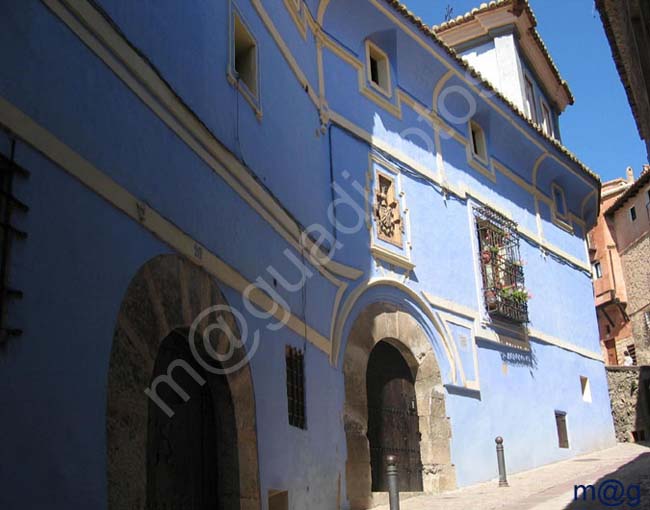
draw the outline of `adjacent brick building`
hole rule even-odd
[[[621,260],[614,239],[614,235],[611,223],[605,217],[605,213],[634,182],[633,170],[628,168],[627,179],[619,178],[606,182],[602,185],[600,212],[596,226],[590,232],[588,238],[590,257],[594,282],[594,293],[599,329],[599,335],[604,358],[608,365],[618,365],[623,363],[625,350],[629,350],[633,343],[631,328],[626,310],[627,304],[627,295]]]
[[[638,364],[650,364],[650,166],[646,166],[639,179],[624,192],[605,213],[607,220],[613,227],[615,240],[622,263],[627,297],[627,314],[630,319]]]

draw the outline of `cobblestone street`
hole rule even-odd
[[[622,443],[613,448],[581,456],[508,477],[510,487],[499,488],[496,480],[433,496],[416,497],[402,501],[401,510],[574,510],[617,508],[650,509],[650,445]],[[574,489],[576,485],[594,485],[594,492],[588,489],[583,502],[582,490],[579,490],[578,501],[574,501]],[[623,485],[615,488],[611,484],[601,485],[608,480],[617,480]],[[377,510],[388,510],[388,506],[380,506]],[[634,485],[640,485],[639,491]]]

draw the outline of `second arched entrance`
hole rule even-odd
[[[371,460],[372,492],[388,491],[386,457],[391,455],[396,457],[398,466],[398,485],[400,492],[414,492],[423,491],[419,423],[414,375],[399,350],[386,341],[381,341],[372,350],[368,363],[366,385],[368,404],[368,437]]]
[[[419,471],[402,483],[415,484],[421,478],[422,490],[430,494],[456,488],[455,471],[451,462],[450,447],[451,427],[445,411],[445,395],[440,370],[431,342],[418,323],[411,315],[391,304],[373,303],[362,310],[352,324],[345,348],[343,363],[345,388],[344,425],[347,450],[346,473],[346,494],[352,510],[363,510],[384,502],[381,486],[374,483],[373,467],[376,473],[383,468],[372,460],[373,450],[382,440],[369,413],[369,406],[389,406],[396,401],[400,413],[415,413],[417,417],[417,433],[407,429],[407,441],[402,440],[399,448],[412,451],[408,463]],[[394,369],[397,373],[386,375],[374,375],[384,364],[393,365],[397,358],[399,367]],[[380,419],[379,427],[385,427],[387,422]],[[405,394],[394,396],[393,392],[400,393],[403,388]],[[388,382],[401,377],[401,382]],[[415,415],[411,427],[415,430]],[[379,369],[374,367],[376,356]],[[421,466],[417,466],[419,453]],[[391,359],[382,361],[384,355]]]

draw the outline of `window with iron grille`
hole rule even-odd
[[[285,348],[286,368],[286,376],[288,407],[288,415],[290,425],[306,430],[305,395],[304,368],[304,351],[288,346]]]
[[[13,336],[19,336],[23,333],[21,329],[10,323],[8,315],[9,304],[13,300],[22,298],[23,294],[19,289],[13,288],[10,284],[11,279],[9,274],[12,246],[15,241],[24,241],[27,237],[27,233],[16,228],[13,223],[15,213],[25,213],[29,210],[28,206],[16,198],[13,193],[13,183],[15,176],[24,179],[29,177],[29,172],[18,166],[12,161],[15,148],[15,141],[11,147],[11,157],[7,158],[0,155],[0,345]]]
[[[635,346],[634,344],[630,344],[632,345],[628,345],[627,348],[628,353],[632,359],[634,365],[637,365],[637,358]]]
[[[487,206],[475,209],[475,215],[479,244],[479,253],[486,310],[492,317],[523,325],[528,322],[528,310],[527,303],[529,296],[524,285],[523,263],[520,257],[519,238],[515,223]]]

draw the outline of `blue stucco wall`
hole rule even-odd
[[[329,509],[339,496],[345,504],[346,447],[342,421],[345,393],[341,367],[350,326],[366,305],[389,301],[413,315],[427,334],[441,369],[452,430],[451,449],[459,486],[494,477],[494,437],[501,434],[507,442],[509,470],[518,471],[610,445],[614,440],[603,363],[530,337],[530,353],[475,338],[484,317],[471,208],[482,201],[507,212],[527,231],[538,231],[533,194],[498,171],[492,180],[469,166],[464,143],[445,136],[436,146],[433,127],[398,97],[401,93],[429,109],[435,108],[433,89],[452,63],[448,55],[421,34],[409,35],[369,3],[332,1],[322,28],[349,55],[364,60],[364,41],[369,36],[389,54],[394,91],[389,102],[401,112],[396,116],[359,91],[358,70],[334,51],[323,48],[324,77],[327,105],[359,129],[330,122],[321,130],[319,113],[298,81],[254,6],[246,0],[236,2],[259,45],[261,120],[227,80],[230,3],[225,1],[192,3],[106,0],[98,2],[131,44],[143,54],[216,139],[244,165],[299,225],[320,224],[342,244],[334,259],[363,273],[356,280],[340,278],[348,286],[337,305],[337,287],[315,270],[300,293],[275,289],[294,315],[329,340],[342,342],[335,361],[287,327],[273,332],[245,311],[240,293],[220,283],[228,302],[244,313],[250,327],[265,331],[251,366],[255,393],[262,500],[269,489],[289,489],[291,509]],[[22,140],[16,140],[15,161],[33,174],[28,181],[16,180],[16,195],[31,206],[28,215],[16,215],[16,225],[30,234],[26,242],[15,244],[10,271],[12,285],[23,290],[25,298],[10,305],[10,320],[24,329],[23,336],[10,342],[0,356],[0,406],[8,419],[0,420],[0,436],[10,439],[0,453],[0,508],[106,508],[106,384],[115,320],[129,282],[146,260],[174,250]],[[292,282],[300,276],[283,251],[295,249],[119,79],[62,21],[41,2],[0,0],[0,60],[0,95],[122,187],[147,204],[250,281],[260,277],[273,286],[269,265]],[[541,250],[538,240],[522,239],[526,284],[534,296],[530,303],[531,328],[596,354],[600,352],[589,277],[575,262],[587,263],[582,228],[577,222],[571,234],[554,224],[549,206],[539,202],[544,241],[576,259],[571,262]],[[497,107],[456,76],[448,83],[465,87],[477,105],[477,117],[486,132],[489,155],[532,187],[534,164],[545,151],[551,154],[540,168],[539,190],[550,197],[550,182],[563,182],[570,211],[579,216],[581,201],[597,184],[576,176],[576,166],[504,106]],[[329,217],[331,200],[347,192],[357,206],[337,202],[334,216],[343,225],[355,224],[361,211],[369,212],[375,173],[382,165],[397,171],[408,223],[407,244],[395,251],[416,266],[410,274],[372,258],[369,245],[376,241],[374,230],[336,231]],[[479,388],[462,392],[430,317],[444,310],[422,298],[425,292],[465,310],[465,326],[448,322],[454,337],[469,335],[470,347],[453,360]],[[262,2],[276,28],[310,84],[319,83],[315,40],[309,29],[304,41],[282,2]],[[306,348],[307,431],[287,425],[284,345]],[[557,449],[553,411],[567,411],[571,450]],[[581,401],[579,376],[590,378],[593,402]],[[359,292],[366,281],[392,277],[400,282]],[[0,153],[9,156],[12,134],[0,134]],[[343,321],[341,339],[330,338],[333,316]],[[424,168],[431,176],[443,171],[449,190],[421,173]],[[342,320],[343,304],[356,293],[360,296]],[[467,136],[467,123],[447,126],[459,136]],[[450,98],[449,108],[462,113],[462,100]],[[314,16],[318,2],[308,2]]]

